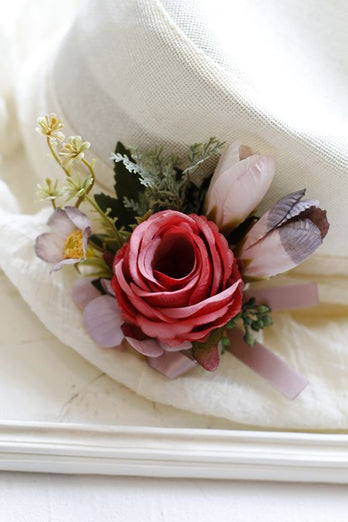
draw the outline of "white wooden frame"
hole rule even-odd
[[[324,434],[194,429],[182,429],[94,426],[71,424],[1,422],[0,427],[0,470],[41,472],[99,474],[136,476],[266,480],[309,482],[348,483],[348,434]]]

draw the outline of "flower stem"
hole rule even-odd
[[[87,167],[90,173],[91,177],[91,183],[87,190],[86,190],[85,194],[79,197],[75,204],[75,206],[77,209],[86,197],[91,191],[95,183],[96,179],[95,173],[93,168],[91,164],[89,163],[84,159],[82,159],[82,163]]]
[[[116,227],[107,216],[99,207],[92,197],[85,195],[84,198],[100,215],[107,226],[107,228],[111,231],[112,235],[117,241],[118,246],[120,247],[124,244],[123,243],[122,239]]]
[[[51,137],[47,136],[47,143],[51,153],[53,157],[59,165],[63,170],[68,177],[71,177],[71,175],[69,171],[64,167],[55,151],[50,138]]]

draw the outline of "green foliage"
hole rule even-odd
[[[211,137],[208,142],[204,144],[200,143],[193,144],[189,149],[189,154],[188,156],[189,164],[183,172],[183,174],[191,174],[201,166],[205,162],[212,157],[216,155],[221,154],[222,149],[224,145],[224,142],[221,142],[214,137]]]
[[[173,155],[166,156],[161,147],[142,153],[137,149],[127,150],[121,143],[117,144],[115,153],[112,158],[115,162],[115,188],[119,199],[123,205],[134,218],[150,210],[155,212],[166,209],[177,210],[186,213],[193,212],[198,213],[201,209],[207,187],[205,183],[198,185],[193,181],[192,174],[204,163],[210,158],[221,152],[223,143],[212,137],[206,144],[194,144],[189,149],[186,168],[182,168],[180,159]],[[210,171],[205,177],[210,176]]]
[[[243,339],[249,346],[254,347],[255,340],[253,332],[257,332],[264,328],[273,324],[272,319],[270,315],[271,309],[268,305],[261,304],[261,305],[256,304],[255,298],[251,298],[247,303],[243,303],[242,309],[240,313],[227,323],[226,328],[234,328],[241,319],[243,323],[245,333]],[[227,343],[227,340],[223,343],[226,347]],[[226,336],[225,339],[229,339]]]
[[[135,220],[135,215],[133,210],[125,207],[122,200],[113,197],[103,193],[98,194],[94,194],[94,198],[99,207],[108,217],[112,219],[117,220],[117,227],[128,227],[131,222],[132,224]]]

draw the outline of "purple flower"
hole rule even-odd
[[[87,246],[88,239],[91,234],[92,224],[89,218],[82,212],[75,207],[67,206],[62,209],[57,209],[49,219],[47,224],[51,227],[52,232],[44,233],[37,237],[35,244],[35,252],[38,257],[44,261],[53,265],[52,271],[56,271],[62,268],[63,264],[74,264],[86,258]]]
[[[87,278],[77,279],[73,287],[72,294],[74,303],[83,310],[83,317],[86,330],[92,339],[100,346],[106,348],[113,348],[117,347],[122,350],[121,344],[124,338],[121,328],[123,321],[119,312],[115,296],[109,280],[105,279],[100,280],[106,293],[104,296],[92,285],[92,279]]]

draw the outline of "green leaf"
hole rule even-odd
[[[103,193],[98,194],[94,194],[94,198],[100,209],[110,217],[114,219],[117,218],[117,222],[118,228],[125,227],[129,229],[131,224],[135,223],[135,212],[131,209],[125,208],[121,199],[117,199]]]
[[[91,284],[102,294],[100,295],[105,295],[106,293],[106,292],[100,280],[104,278],[98,278],[93,280],[92,279]]]
[[[114,186],[117,197],[121,202],[125,197],[131,200],[137,201],[140,193],[144,191],[144,186],[140,182],[138,176],[130,172],[129,171],[122,162],[116,162],[114,168],[114,173],[115,184]],[[117,142],[115,152],[115,154],[121,154],[122,156],[126,155],[128,158],[132,158],[131,153],[128,149],[127,150],[121,142]]]

